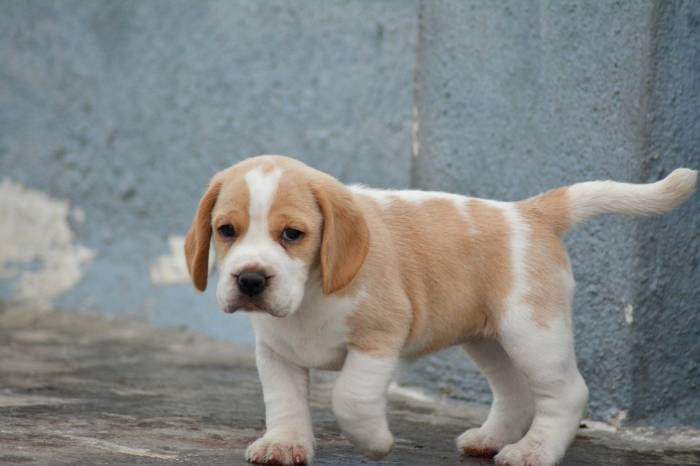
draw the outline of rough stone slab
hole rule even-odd
[[[156,329],[140,323],[110,320],[89,315],[33,312],[27,309],[0,309],[0,464],[75,465],[161,464],[244,465],[243,449],[262,432],[264,426],[262,396],[250,349],[215,341],[189,331]],[[485,409],[451,404],[420,403],[395,396],[390,405],[390,423],[398,441],[393,451],[384,462],[370,462],[358,454],[340,434],[328,406],[328,376],[315,376],[312,397],[313,417],[318,444],[316,465],[434,465],[438,464],[491,465],[491,460],[461,459],[453,447],[453,439],[466,428],[476,426]],[[563,465],[688,465],[700,463],[700,450],[676,449],[664,452],[642,452],[620,437],[581,432]],[[645,448],[663,448],[670,440],[654,443],[654,436]]]

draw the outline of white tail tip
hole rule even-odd
[[[679,206],[690,197],[695,188],[697,180],[697,171],[685,168],[680,168],[675,170],[662,180],[649,184],[635,184],[606,181],[585,182],[573,185],[567,189],[570,202],[570,215],[571,223],[575,224],[586,219],[603,214],[614,214],[637,215],[641,216],[658,214],[669,211]]]
[[[697,181],[698,171],[685,168],[678,168],[672,172],[662,181],[663,185],[663,191],[677,202],[674,207],[679,205],[689,197],[694,191]]]

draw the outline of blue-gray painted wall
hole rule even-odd
[[[346,180],[381,186],[409,186],[410,134],[417,19],[415,2],[239,1],[9,1],[0,2],[0,175],[84,209],[85,223],[72,225],[79,242],[97,252],[79,284],[55,303],[60,308],[98,311],[117,316],[139,317],[163,325],[186,325],[221,338],[252,341],[252,332],[245,316],[227,316],[217,310],[211,288],[203,298],[190,285],[154,286],[149,279],[149,267],[158,256],[169,253],[168,236],[186,234],[200,197],[214,173],[246,157],[263,153],[291,154]]]
[[[85,222],[69,222],[77,242],[96,251],[78,284],[55,301],[54,307],[141,318],[162,325],[186,325],[221,338],[251,341],[252,335],[244,316],[228,317],[216,310],[211,289],[202,298],[188,284],[156,285],[149,280],[149,265],[168,252],[167,237],[184,234],[208,179],[216,171],[252,154],[276,153],[292,154],[346,181],[382,187],[418,187],[512,200],[575,181],[606,178],[637,182],[654,181],[676,166],[700,167],[700,2],[691,1],[389,1],[40,1],[1,1],[0,7],[0,176],[84,210]],[[587,223],[567,238],[578,283],[575,308],[577,348],[580,366],[591,388],[590,415],[608,420],[626,411],[629,422],[663,425],[700,424],[699,231],[700,195],[677,211],[659,219],[604,218]],[[457,348],[419,362],[402,380],[457,397],[487,402],[488,388]],[[13,300],[13,280],[0,281],[0,299]],[[630,324],[625,318],[625,308],[632,309]]]

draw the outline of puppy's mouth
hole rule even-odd
[[[232,314],[239,311],[247,312],[266,313],[274,317],[284,317],[288,315],[289,311],[283,308],[281,309],[271,305],[263,296],[250,297],[240,294],[235,296],[231,296],[226,304],[222,306],[223,313]]]
[[[238,298],[226,305],[222,310],[226,313],[231,314],[238,311],[255,312],[268,312],[268,307],[265,302],[261,299],[249,298]]]

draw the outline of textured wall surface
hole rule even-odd
[[[94,309],[114,315],[130,315],[166,325],[184,324],[223,338],[253,341],[246,317],[228,317],[216,309],[211,288],[202,299],[185,279],[180,244],[211,175],[251,154],[276,153],[295,155],[347,181],[383,186],[409,186],[410,133],[417,16],[415,1],[358,2],[216,1],[83,1],[0,1],[0,179],[11,180],[0,193],[19,193],[4,207],[16,220],[2,223],[8,240],[52,229],[37,216],[20,217],[28,202],[45,192],[43,208],[59,219],[63,241],[46,240],[45,251],[55,242],[62,261],[46,259],[52,254],[23,255],[20,243],[13,254],[0,254],[0,297],[37,303],[38,297],[21,293],[50,262],[54,278],[67,272],[83,278],[40,300],[66,309]]]
[[[634,356],[630,416],[636,423],[700,424],[700,290],[700,195],[696,194],[686,206],[670,216],[639,222],[634,232],[636,263],[631,285],[636,308],[632,352]],[[700,2],[660,2],[656,15],[654,54],[644,142],[646,147],[641,156],[641,179],[658,179],[682,164],[700,169]]]
[[[0,299],[42,307],[87,310],[145,319],[165,326],[185,325],[218,337],[250,342],[252,335],[246,319],[217,312],[211,289],[201,298],[186,280],[180,244],[210,175],[250,154],[272,153],[292,154],[347,181],[382,187],[418,187],[512,201],[576,181],[610,178],[636,182],[655,181],[677,166],[700,167],[700,3],[693,1],[427,1],[119,1],[0,1]],[[588,411],[593,417],[656,424],[700,424],[700,374],[699,249],[700,195],[678,211],[659,219],[602,218],[583,225],[567,238],[578,283],[575,314],[578,358],[592,392]],[[488,387],[458,348],[419,362],[402,380],[456,397],[488,401]]]
[[[700,167],[700,56],[700,4],[692,2],[612,2],[549,1],[455,2],[424,2],[420,11],[416,88],[419,147],[414,159],[412,178],[414,186],[514,201],[560,185],[591,179],[613,179],[635,182],[656,181],[678,166]],[[574,313],[578,364],[591,389],[590,414],[607,418],[622,417],[659,423],[700,423],[699,370],[700,335],[698,245],[700,201],[696,195],[686,206],[662,218],[647,220],[602,217],[581,226],[567,238],[577,283]],[[460,350],[454,350],[419,364],[409,381],[436,380],[443,391],[473,399],[489,399],[488,386],[478,378]]]

